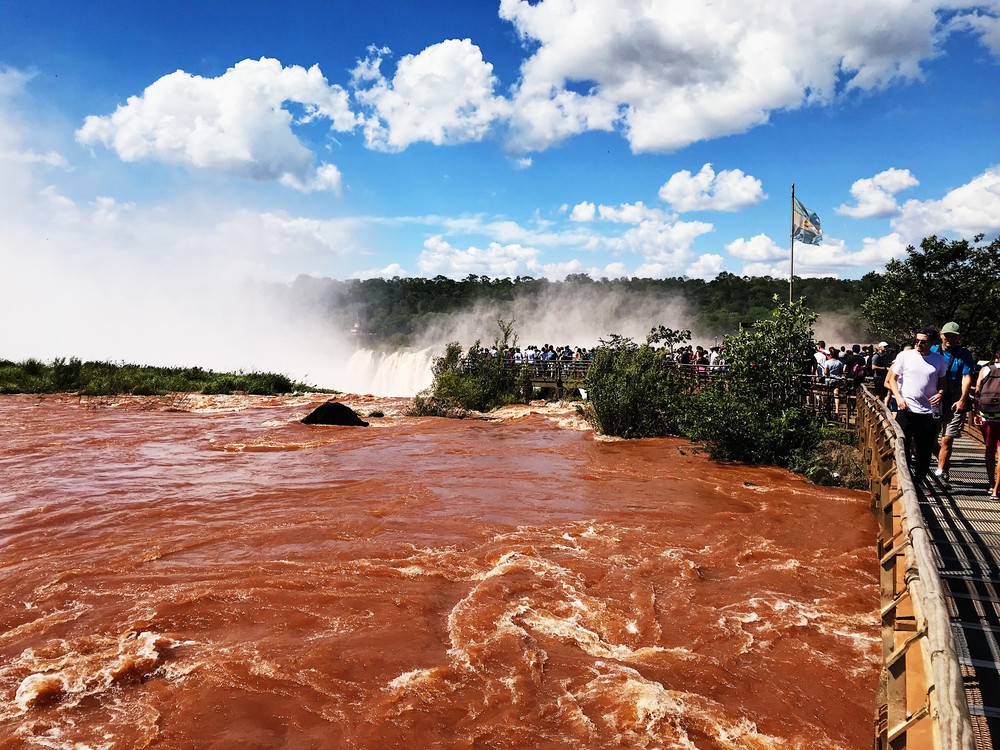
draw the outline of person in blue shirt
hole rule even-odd
[[[956,322],[948,322],[941,328],[941,344],[933,347],[932,351],[938,352],[944,357],[948,367],[946,388],[942,404],[942,414],[940,423],[941,435],[938,464],[935,474],[945,482],[949,482],[949,465],[954,439],[962,433],[972,404],[969,394],[976,368],[976,363],[970,351],[961,345],[961,334],[959,326]]]

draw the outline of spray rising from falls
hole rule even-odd
[[[475,304],[461,311],[439,316],[416,336],[418,345],[395,351],[385,351],[364,347],[358,348],[347,358],[324,368],[324,382],[345,392],[383,396],[412,396],[433,384],[431,369],[434,359],[444,354],[448,342],[458,342],[464,350],[477,342],[483,346],[490,346],[502,334],[498,321],[512,321],[516,338],[508,343],[520,347],[549,345],[591,348],[611,334],[619,334],[641,341],[653,326],[661,324],[682,328],[689,327],[690,314],[682,300],[645,297],[586,288],[578,289],[559,286],[543,297],[520,296],[504,303]],[[323,316],[314,312],[318,320]]]

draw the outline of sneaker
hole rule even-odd
[[[949,483],[949,475],[948,471],[941,468],[937,468],[934,472],[934,476],[940,479],[944,483]]]

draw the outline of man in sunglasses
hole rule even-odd
[[[913,349],[900,352],[890,368],[886,381],[886,386],[894,396],[898,405],[896,418],[904,433],[906,445],[913,447],[913,480],[919,483],[927,474],[938,434],[941,405],[947,382],[947,362],[941,354],[930,350],[937,337],[937,330],[925,327],[916,333]]]

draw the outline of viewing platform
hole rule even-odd
[[[879,691],[875,732],[877,749],[928,748],[987,750],[1000,746],[1000,502],[988,500],[983,443],[973,427],[955,441],[948,484],[933,476],[920,484],[912,481],[903,450],[901,433],[892,416],[866,388],[858,398],[857,423],[871,480],[873,510],[881,523],[879,542],[883,670]]]

